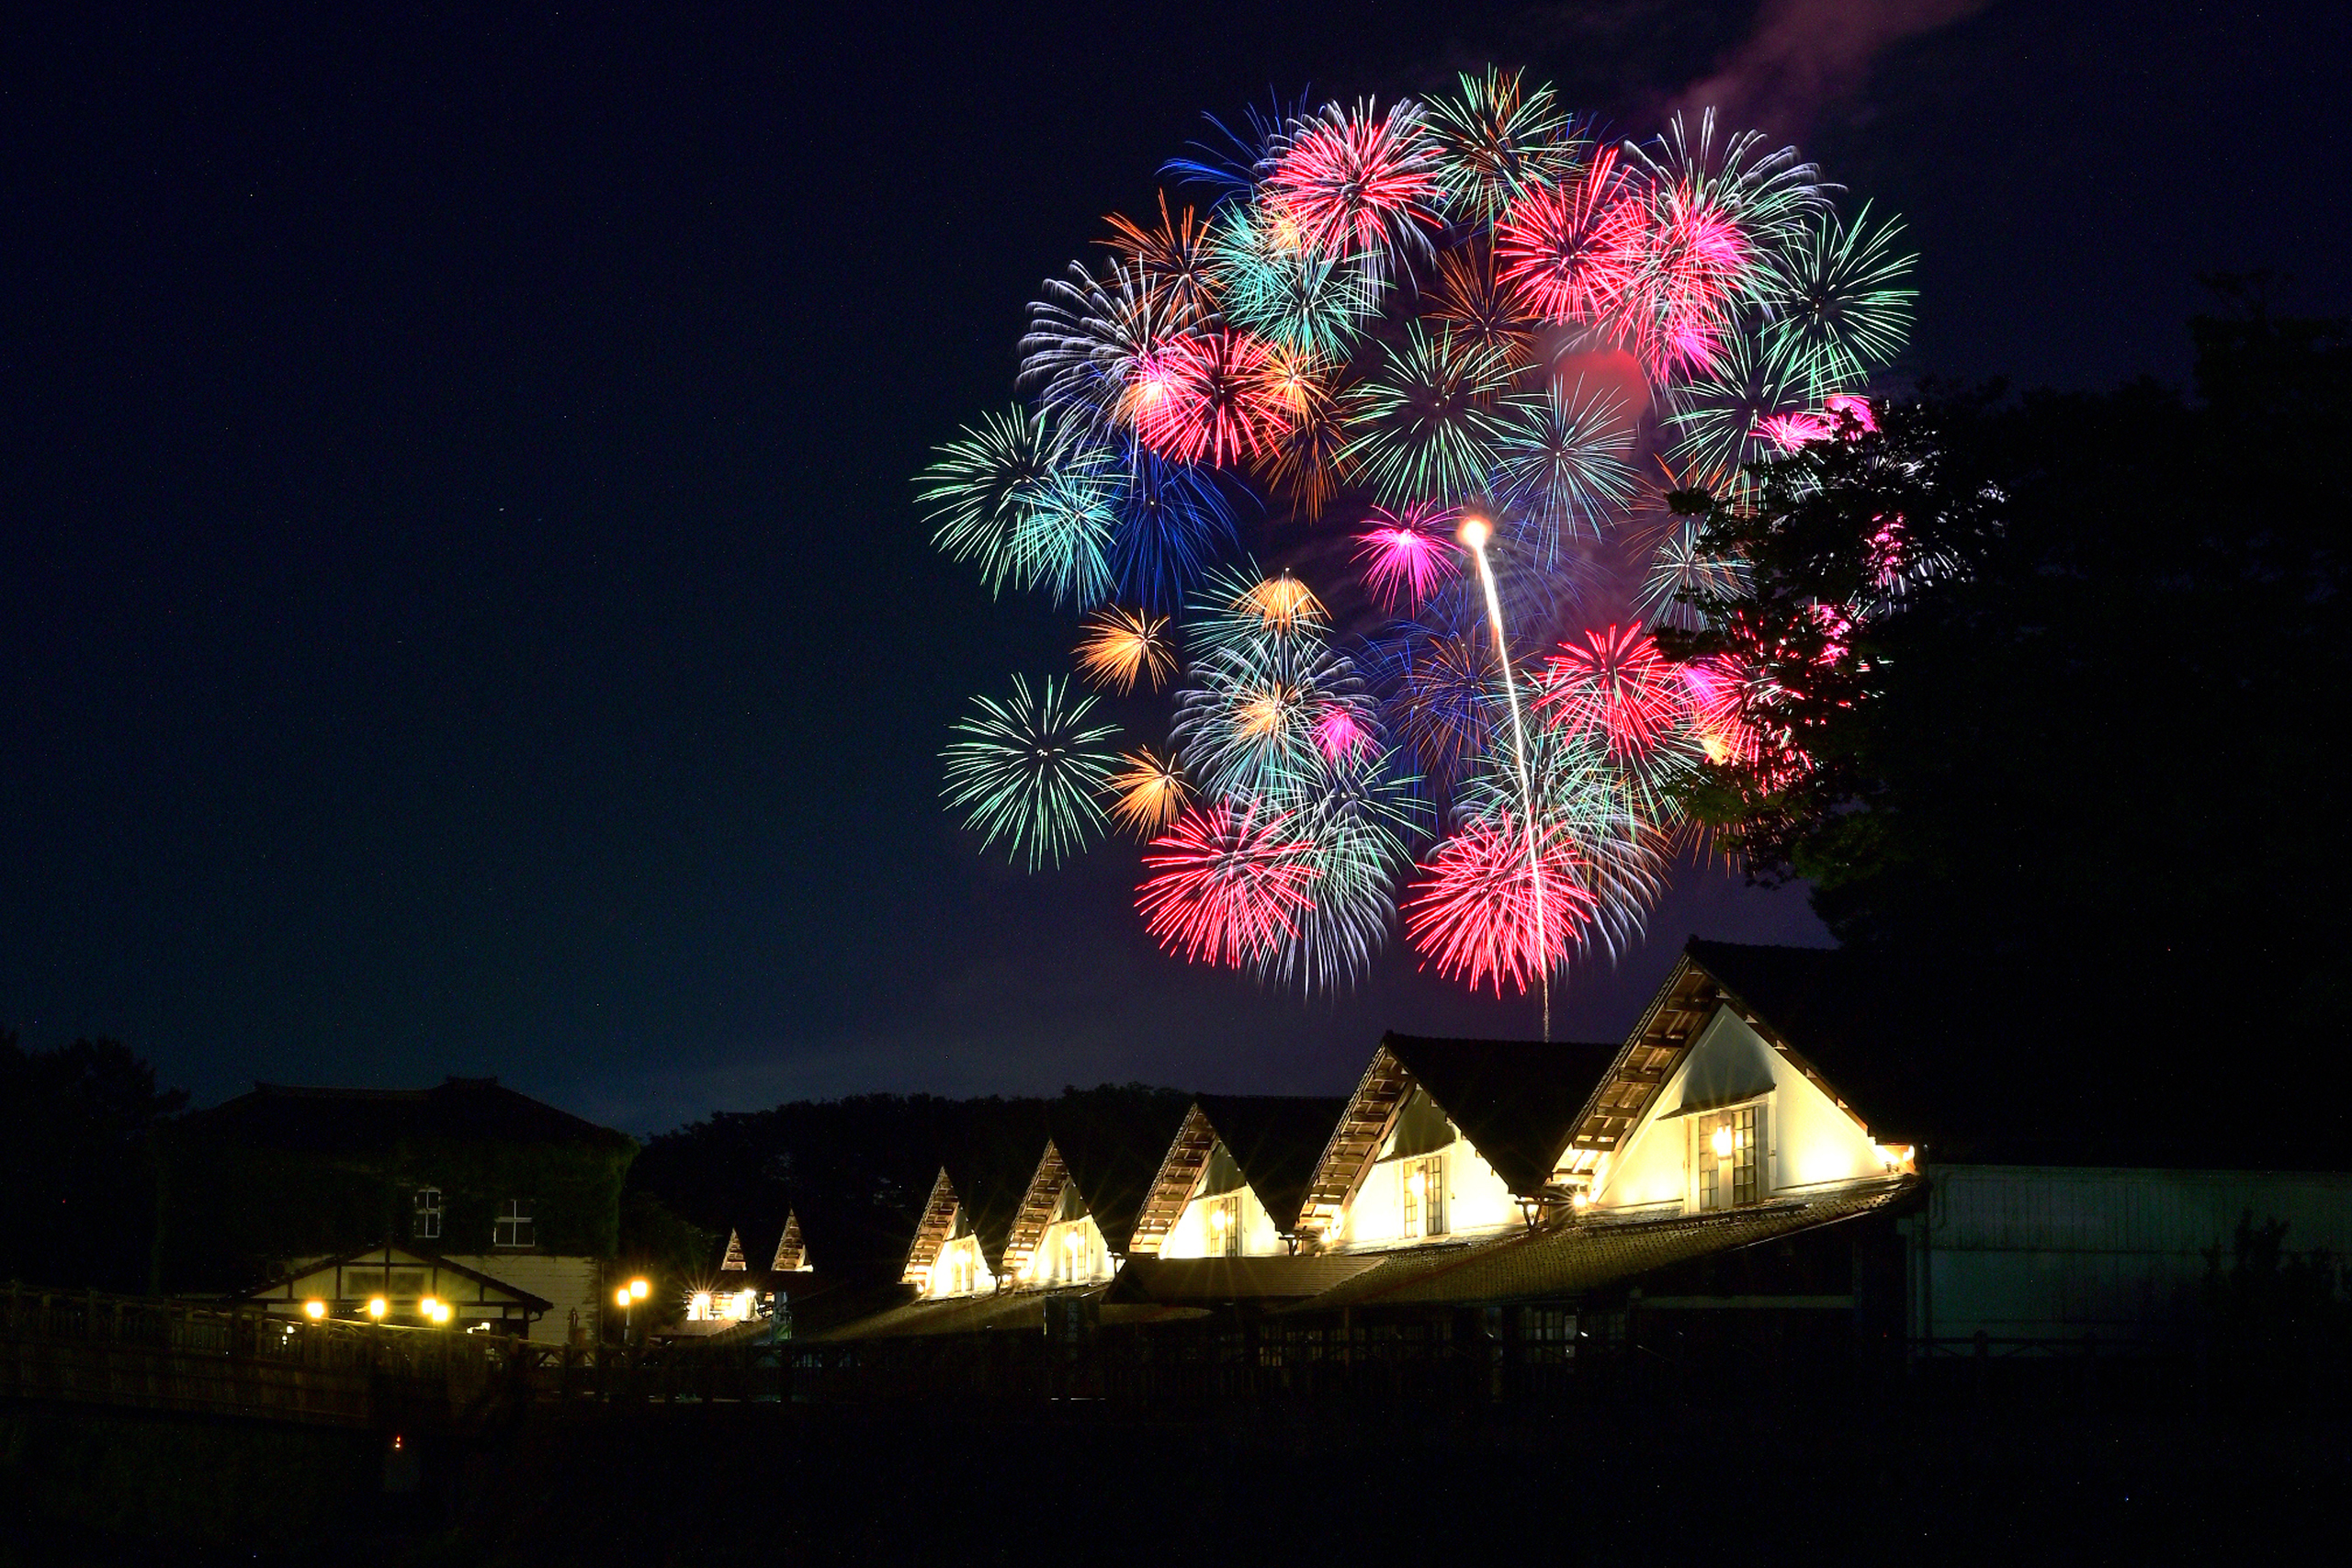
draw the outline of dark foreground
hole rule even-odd
[[[0,1563],[509,1564],[1103,1561],[1390,1562],[1408,1552],[1462,1562],[1504,1552],[1576,1563],[1601,1551],[1739,1562],[1985,1558],[2147,1562],[2198,1551],[2343,1539],[2342,1507],[2352,1492],[2352,1427],[2324,1416],[2187,1411],[2171,1401],[2119,1410],[2069,1393],[1796,1405],[1731,1381],[1709,1395],[1509,1411],[1237,1405],[1178,1419],[1077,1404],[1024,1407],[719,1405],[541,1411],[500,1431],[418,1440],[388,1456],[381,1435],[27,1407],[0,1413]]]

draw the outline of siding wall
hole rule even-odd
[[[2161,1337],[2192,1321],[2201,1305],[2211,1248],[2228,1269],[2240,1216],[2288,1222],[2283,1248],[2352,1253],[2352,1174],[2211,1171],[1941,1165],[1929,1170],[1930,1194],[1925,1213],[1907,1221],[1910,1333],[1917,1338],[2075,1338],[2089,1331],[2107,1340]]]
[[[1189,1201],[1167,1235],[1158,1256],[1168,1258],[1190,1258],[1224,1255],[1222,1245],[1212,1247],[1207,1218],[1210,1208],[1226,1195],[1209,1197],[1196,1196]],[[1233,1194],[1238,1201],[1242,1256],[1281,1256],[1289,1250],[1267,1211],[1253,1190],[1245,1185]]]
[[[563,1343],[569,1336],[571,1311],[577,1309],[582,1334],[594,1344],[605,1297],[604,1264],[594,1258],[530,1253],[495,1253],[476,1255],[447,1255],[451,1261],[551,1302],[552,1308],[531,1325],[530,1337],[535,1342]]]

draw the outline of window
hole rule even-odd
[[[442,1192],[438,1188],[427,1187],[416,1190],[413,1202],[413,1239],[436,1240],[441,1237],[444,1213]]]
[[[1749,1106],[1701,1115],[1695,1128],[1699,1208],[1703,1212],[1753,1204],[1760,1197],[1760,1165],[1758,1134],[1760,1107]]]
[[[493,1246],[500,1248],[529,1248],[535,1245],[535,1227],[528,1200],[509,1199],[503,1201],[500,1212],[494,1223]]]
[[[1444,1163],[1441,1155],[1401,1162],[1401,1234],[1408,1238],[1442,1235],[1446,1233]]]
[[[1241,1216],[1238,1194],[1228,1194],[1208,1201],[1206,1216],[1207,1235],[1206,1253],[1211,1256],[1238,1257],[1241,1253]]]

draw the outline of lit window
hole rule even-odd
[[[500,1213],[494,1223],[493,1246],[500,1248],[527,1248],[535,1246],[535,1227],[528,1200],[509,1199],[503,1201]]]
[[[1208,1253],[1213,1256],[1238,1257],[1241,1253],[1241,1219],[1238,1194],[1228,1194],[1210,1201],[1206,1219],[1208,1229]]]
[[[428,1187],[418,1189],[414,1193],[413,1206],[413,1239],[436,1240],[441,1237],[444,1213],[442,1192],[438,1188]]]
[[[1760,1196],[1760,1165],[1758,1144],[1758,1107],[1749,1106],[1700,1116],[1695,1130],[1699,1205],[1702,1211],[1713,1211],[1755,1203]]]
[[[1402,1235],[1408,1239],[1446,1234],[1444,1163],[1442,1155],[1400,1162]]]

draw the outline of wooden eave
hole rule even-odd
[[[1001,1279],[1017,1279],[1034,1253],[1070,1178],[1065,1159],[1050,1138],[1012,1222],[998,1270]]]
[[[807,1263],[805,1243],[796,1212],[788,1211],[786,1223],[781,1235],[770,1267],[771,1272],[796,1272],[803,1269]]]
[[[959,1202],[944,1167],[941,1168],[929,1196],[901,1277],[901,1283],[921,1286],[951,1232]]]
[[[1197,1102],[1191,1107],[1167,1153],[1137,1215],[1130,1244],[1131,1256],[1157,1256],[1199,1183],[1218,1135]]]
[[[1329,1235],[1335,1229],[1340,1214],[1372,1164],[1398,1111],[1412,1079],[1385,1045],[1379,1047],[1325,1147],[1300,1208],[1299,1234]]]

